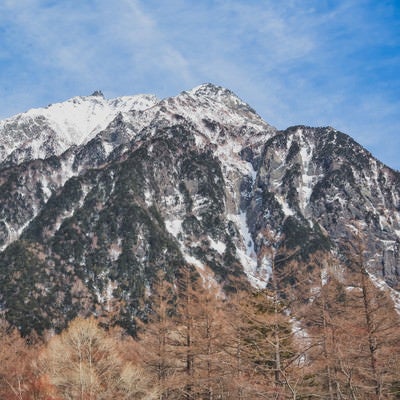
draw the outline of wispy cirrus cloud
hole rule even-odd
[[[76,2],[69,1],[53,2],[38,0],[28,0],[20,3],[6,2],[0,6],[0,23],[6,31],[3,40],[2,48],[4,55],[2,69],[6,69],[5,65],[19,64],[9,70],[10,75],[14,74],[15,89],[18,89],[18,76],[30,75],[30,85],[32,89],[42,93],[53,89],[68,96],[81,94],[98,87],[118,96],[124,88],[150,89],[145,84],[153,79],[155,83],[162,78],[175,75],[181,79],[190,75],[184,58],[175,47],[164,41],[163,36],[158,30],[151,16],[142,12],[140,2],[133,0],[121,1],[116,4],[103,0],[95,1],[81,1],[77,7]]]

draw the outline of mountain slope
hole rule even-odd
[[[31,112],[11,118],[0,124],[4,137],[0,143],[5,150],[13,138],[30,137],[25,141],[15,141],[15,148],[5,153],[0,171],[1,198],[0,207],[0,304],[10,321],[24,331],[62,328],[74,315],[109,312],[117,300],[120,304],[119,322],[132,329],[132,316],[145,312],[141,302],[145,291],[150,289],[156,272],[161,268],[171,277],[176,276],[183,265],[192,263],[202,276],[218,281],[227,291],[238,285],[266,286],[271,263],[263,249],[267,246],[296,249],[296,254],[304,259],[317,250],[343,254],[343,244],[350,239],[356,230],[363,236],[368,249],[367,260],[370,272],[394,287],[399,285],[400,262],[398,253],[400,229],[400,175],[383,165],[348,136],[331,128],[294,127],[279,132],[262,120],[253,109],[228,90],[211,84],[206,84],[176,96],[159,101],[153,96],[142,95],[108,101],[99,95],[71,100],[36,112],[34,121],[27,119]],[[60,129],[53,122],[57,119],[65,124]]]
[[[387,283],[397,286],[400,272],[399,245],[400,221],[399,216],[400,182],[398,173],[385,166],[348,136],[331,128],[314,128],[300,126],[287,129],[269,140],[265,146],[257,182],[257,186],[262,197],[267,199],[261,208],[257,205],[258,201],[257,192],[253,197],[251,209],[253,227],[258,221],[262,228],[282,229],[290,246],[306,246],[306,253],[320,247],[324,248],[343,247],[353,237],[355,232],[364,237],[366,249],[366,265],[377,275],[386,279]],[[267,211],[272,217],[262,218],[262,213]],[[255,237],[261,229],[252,231]]]

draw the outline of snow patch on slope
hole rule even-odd
[[[14,226],[8,223],[9,222],[5,219],[0,220],[2,222],[3,222],[8,232],[8,238],[4,245],[0,247],[0,251],[2,251],[6,249],[8,245],[17,240],[20,236],[24,230],[29,224],[33,218],[28,220],[22,225],[17,228]]]
[[[177,219],[173,220],[165,220],[165,225],[168,232],[176,238],[181,232],[182,234],[182,222],[184,222],[180,219]]]
[[[220,254],[222,255],[225,251],[226,250],[226,246],[223,242],[219,241],[216,241],[209,237],[210,245],[211,248],[215,250]]]
[[[168,232],[175,238],[176,238],[180,246],[180,249],[184,257],[187,262],[194,265],[201,270],[205,270],[205,265],[201,261],[189,254],[187,249],[184,245],[178,238],[183,234],[182,225],[183,220],[179,219],[173,220],[165,220],[165,225]],[[218,247],[218,244],[214,242],[217,247]]]
[[[264,288],[268,280],[268,276],[263,276],[264,268],[258,269],[257,255],[256,254],[253,241],[247,223],[245,212],[242,212],[238,215],[230,214],[226,217],[235,224],[240,234],[242,241],[241,246],[237,246],[236,253],[244,269],[244,271],[253,287],[260,288]]]
[[[315,178],[312,173],[310,173],[309,169],[313,153],[313,146],[306,146],[306,143],[303,141],[300,148],[300,154],[302,161],[302,185],[300,193],[300,205],[303,211],[306,207],[309,202],[312,192],[314,182]]]
[[[400,293],[388,286],[386,282],[378,277],[369,272],[368,273],[369,277],[375,286],[380,290],[389,292],[391,298],[392,298],[396,310],[400,315]]]

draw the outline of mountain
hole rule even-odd
[[[381,163],[350,137],[330,127],[320,128],[298,126],[279,131],[267,123],[248,105],[227,89],[210,84],[205,84],[173,97],[159,100],[149,94],[106,100],[100,92],[23,113],[0,122],[0,306],[9,321],[24,332],[31,330],[60,329],[76,315],[110,312],[118,301],[119,322],[128,328],[132,326],[132,316],[144,314],[143,295],[149,290],[156,273],[162,269],[171,277],[176,276],[183,265],[190,264],[203,276],[216,281],[226,290],[233,290],[233,285],[264,287],[267,283],[273,255],[265,251],[265,247],[289,249],[304,260],[317,251],[331,252],[345,258],[344,246],[358,234],[363,240],[367,249],[365,261],[370,274],[395,289],[399,289],[400,261],[399,250],[400,228],[400,174]]]

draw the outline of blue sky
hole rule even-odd
[[[252,106],[266,121],[280,129],[293,125],[332,126],[350,135],[388,165],[400,170],[400,17],[400,2],[396,0],[284,0],[195,0],[1,0],[0,5],[0,119],[25,110],[64,100],[77,95],[87,95],[100,88],[107,98],[140,93],[152,93],[161,98],[174,95],[205,82],[211,82],[229,88]]]

